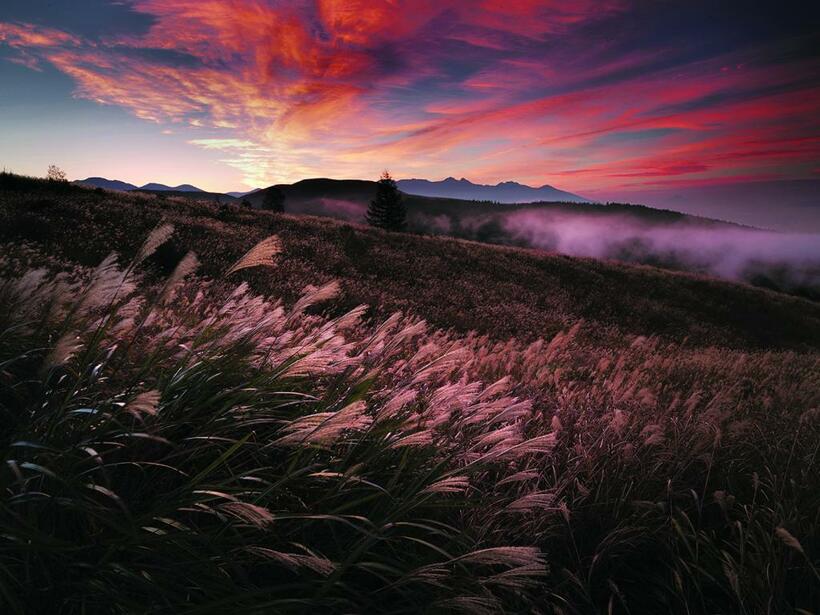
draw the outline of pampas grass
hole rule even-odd
[[[281,242],[277,236],[270,236],[257,244],[231,266],[225,273],[226,277],[240,270],[250,268],[261,266],[271,267],[275,266],[275,262],[274,257],[282,252],[282,247]]]
[[[152,280],[143,269],[148,254],[171,234],[161,225],[127,267],[113,254],[94,270],[58,266],[16,272],[7,260],[0,283],[0,445],[5,457],[0,474],[0,600],[8,613],[49,612],[58,604],[64,613],[303,612],[627,613],[810,612],[818,594],[817,446],[820,363],[811,354],[690,349],[647,338],[614,349],[585,342],[581,325],[551,340],[498,342],[479,335],[456,335],[400,313],[370,322],[362,305],[350,310],[342,284],[304,284],[304,294],[287,301],[255,294],[250,284],[196,277],[194,253],[185,256],[166,281]],[[271,243],[243,264],[272,259]]]
[[[43,364],[42,371],[44,372],[63,365],[69,361],[82,347],[82,343],[76,332],[72,331],[68,331],[59,338],[45,358]]]
[[[156,250],[170,239],[174,232],[174,227],[170,224],[162,224],[152,231],[139,249],[134,259],[134,266],[139,264],[156,252]]]
[[[185,278],[194,273],[199,265],[199,261],[195,253],[189,251],[179,262],[170,276],[167,280],[159,295],[158,304],[164,304],[172,300],[179,286]]]

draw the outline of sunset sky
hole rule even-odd
[[[0,17],[0,165],[17,172],[42,175],[49,162],[62,166],[72,178],[97,175],[134,182],[192,183],[214,191],[246,189],[317,176],[374,178],[386,167],[397,177],[462,177],[485,183],[514,180],[533,185],[550,184],[594,198],[613,199],[716,185],[820,179],[820,41],[817,2],[760,2],[581,0],[1,0]]]

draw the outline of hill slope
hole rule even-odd
[[[640,205],[552,202],[501,205],[487,201],[443,198],[405,194],[404,199],[407,208],[409,231],[434,235],[447,235],[465,239],[510,245],[530,246],[530,241],[515,231],[509,223],[518,217],[532,214],[546,221],[558,218],[567,219],[600,219],[608,223],[615,221],[624,221],[646,227],[683,223],[688,226],[740,228],[735,224]],[[368,204],[376,196],[377,182],[363,180],[341,180],[318,178],[303,180],[293,184],[281,184],[256,191],[245,196],[252,206],[261,208],[268,190],[280,190],[285,196],[285,208],[289,213],[317,215],[358,223],[364,222]]]
[[[773,233],[677,212],[627,204],[563,203],[502,204],[405,195],[409,230],[417,233],[450,236],[495,244],[537,248],[575,256],[585,256],[661,266],[671,269],[708,274],[820,299],[820,242],[816,236]],[[325,216],[358,223],[364,222],[368,204],[375,197],[376,185],[373,181],[312,179],[273,187],[285,194],[285,210],[292,213]],[[260,207],[264,201],[267,189],[245,197],[253,206]]]
[[[157,267],[168,269],[190,248],[199,253],[205,274],[218,275],[255,242],[274,232],[284,241],[285,256],[277,270],[255,272],[249,276],[259,289],[294,299],[308,280],[318,283],[333,279],[341,281],[347,305],[366,303],[386,314],[394,310],[411,311],[438,326],[464,332],[474,330],[500,340],[513,336],[529,339],[552,335],[583,320],[582,333],[602,344],[624,344],[625,336],[658,335],[671,341],[742,348],[820,348],[820,305],[801,299],[714,279],[644,267],[553,255],[530,250],[492,246],[452,239],[392,234],[324,219],[235,208],[221,212],[217,204],[145,195],[99,193],[78,187],[5,176],[0,181],[0,242],[33,242],[80,263],[94,266],[114,248],[124,254],[134,253],[143,237],[163,219],[178,227],[176,240],[160,254]],[[350,182],[348,189],[354,192],[362,187]]]
[[[180,190],[172,189],[152,189],[138,188],[130,192],[153,195],[162,198],[176,197],[194,201],[206,201],[221,204],[230,204],[239,202],[237,198],[227,194],[201,191]]]
[[[673,273],[440,238],[390,234],[323,219],[275,214],[176,197],[100,191],[0,175],[0,440],[3,600],[13,613],[50,613],[56,603],[67,613],[222,613],[611,613],[615,614],[808,613],[819,603],[820,482],[816,464],[820,434],[820,363],[817,304],[746,287]],[[407,315],[387,316],[397,308],[418,312],[449,333]],[[358,302],[374,306],[372,319]]]
[[[507,215],[515,212],[538,211],[546,213],[559,213],[568,215],[585,214],[608,217],[627,216],[643,223],[654,224],[677,222],[706,225],[736,225],[675,212],[636,205],[616,204],[604,205],[586,202],[570,203],[555,200],[526,203],[498,205],[487,200],[437,197],[407,193],[405,199],[408,209],[409,223],[415,231],[437,234],[447,234],[448,226],[462,233],[480,233],[474,221],[481,217]],[[282,191],[286,197],[286,206],[292,213],[307,213],[327,216],[354,222],[363,222],[368,203],[375,197],[377,182],[365,180],[339,180],[324,178],[302,180],[293,184],[281,184],[271,187]],[[261,206],[268,188],[249,193],[246,198],[256,207]],[[430,222],[430,217],[445,216],[448,220],[437,225]]]

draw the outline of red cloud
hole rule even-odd
[[[477,180],[517,179],[537,184],[564,177],[567,188],[582,191],[594,179],[598,188],[642,180],[648,183],[679,176],[702,182],[712,175],[777,174],[785,161],[799,169],[820,158],[818,139],[806,138],[806,117],[816,117],[820,91],[800,84],[801,75],[817,73],[817,61],[764,66],[738,54],[656,70],[653,66],[674,54],[660,48],[609,56],[605,44],[575,58],[549,49],[543,43],[628,8],[626,0],[475,0],[131,0],[133,9],[153,16],[152,26],[142,35],[90,42],[68,32],[22,24],[0,23],[0,41],[19,53],[13,60],[29,65],[46,60],[76,81],[78,96],[127,108],[140,117],[159,122],[181,122],[223,132],[195,140],[203,147],[223,149],[252,185],[310,175],[370,175],[387,166],[400,175],[466,174]],[[172,52],[186,61],[175,61],[154,52]]]
[[[68,33],[56,29],[37,27],[30,24],[0,23],[0,41],[15,49],[38,48],[44,48],[65,45],[80,45],[80,39]]]

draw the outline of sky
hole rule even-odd
[[[766,185],[777,201],[779,185],[802,188],[798,201],[784,196],[782,207],[763,205],[771,219],[788,215],[800,227],[802,214],[820,220],[820,5],[815,2],[619,0],[1,0],[0,13],[0,166],[23,174],[42,175],[49,163],[59,164],[73,178],[100,176],[133,182],[191,183],[212,191],[242,190],[311,177],[376,178],[387,168],[397,177],[438,180],[451,175],[486,184],[512,180],[536,186],[549,184],[599,200],[628,200],[685,209],[689,194],[716,217],[732,218],[752,184]]]

